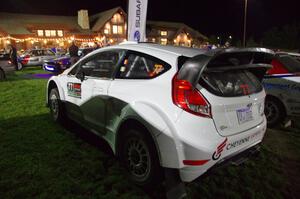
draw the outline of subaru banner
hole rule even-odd
[[[146,22],[147,10],[147,6],[148,0],[128,0],[128,41],[133,41],[142,42],[146,41]]]

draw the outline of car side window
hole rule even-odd
[[[45,53],[44,54],[48,56],[52,56],[55,55],[54,52],[50,51],[51,50],[47,50],[43,52]]]
[[[112,78],[113,73],[121,58],[125,52],[121,50],[116,50],[114,51],[107,51],[99,53],[87,61],[82,64],[80,70],[84,72],[85,76],[95,77],[100,78]]]
[[[81,64],[77,64],[76,66],[72,68],[70,72],[69,71],[68,75],[73,76],[76,74],[80,65]]]
[[[117,78],[126,79],[151,79],[157,77],[171,68],[171,66],[165,62],[157,58],[145,54],[134,52],[129,52],[129,53],[124,60],[119,69],[117,76]]]

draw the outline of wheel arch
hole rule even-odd
[[[132,129],[137,129],[141,131],[149,140],[154,146],[158,160],[161,162],[161,158],[159,148],[157,143],[155,137],[149,128],[144,125],[139,119],[135,118],[128,118],[121,122],[116,132],[115,144],[115,148],[114,150],[117,157],[119,157],[121,148],[122,148],[122,141],[127,130]]]
[[[47,87],[46,103],[47,107],[49,104],[49,95],[51,91],[53,88],[57,88],[59,92],[59,95],[61,100],[65,100],[64,94],[62,88],[57,85],[59,85],[54,79],[50,79],[52,80],[49,80]]]
[[[271,99],[271,100],[275,100],[277,102],[281,105],[282,105],[282,106],[284,110],[284,115],[285,117],[288,113],[287,112],[287,107],[284,101],[281,100],[280,97],[274,95],[268,94],[266,96],[266,100]]]

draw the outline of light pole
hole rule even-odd
[[[246,47],[246,33],[247,19],[247,8],[248,0],[245,0],[244,15],[244,24],[243,39],[243,47]]]

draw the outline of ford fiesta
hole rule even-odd
[[[261,83],[266,70],[270,68],[270,62],[273,52],[266,49],[257,48],[249,49],[204,50],[142,43],[136,44],[125,43],[96,50],[80,60],[72,67],[64,71],[61,75],[52,77],[48,82],[47,91],[47,102],[54,120],[61,122],[68,118],[75,121],[106,140],[114,152],[120,159],[128,171],[131,180],[140,185],[148,185],[157,180],[161,168],[171,168],[177,170],[182,181],[189,182],[197,178],[213,167],[247,152],[256,151],[264,136],[266,129],[266,121],[264,113],[264,105],[265,93]]]

